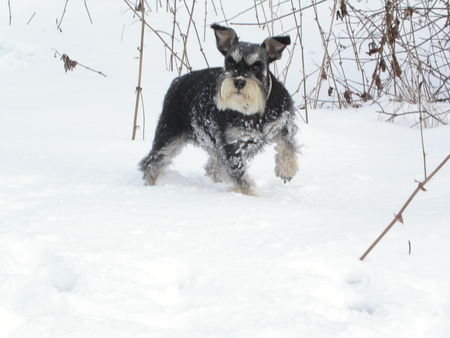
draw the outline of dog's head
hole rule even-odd
[[[290,44],[290,36],[278,36],[265,39],[262,44],[256,44],[245,42],[240,42],[238,37],[233,29],[213,24],[217,47],[221,53],[225,56],[224,71],[218,82],[216,98],[216,105],[221,110],[230,109],[235,110],[247,115],[259,113],[263,113],[265,109],[267,99],[270,94],[272,84],[269,72],[269,64],[274,61],[280,58],[285,47]]]

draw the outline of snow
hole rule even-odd
[[[274,176],[274,148],[269,148],[254,160],[249,170],[257,185],[256,198],[231,192],[228,185],[213,183],[202,171],[207,155],[192,146],[185,149],[155,187],[144,186],[136,165],[149,149],[164,92],[174,75],[164,71],[164,60],[147,59],[144,86],[147,120],[146,140],[130,141],[137,63],[135,59],[137,38],[130,30],[120,42],[121,24],[131,19],[114,4],[100,9],[107,2],[90,3],[95,25],[75,21],[84,15],[82,6],[68,11],[62,34],[54,29],[54,17],[60,16],[60,6],[44,1],[34,10],[14,1],[13,25],[9,28],[7,15],[2,16],[0,42],[0,337],[11,338],[243,337],[248,338],[330,337],[337,338],[422,337],[445,338],[450,336],[450,249],[449,166],[445,167],[427,184],[427,192],[420,192],[404,214],[405,225],[398,224],[362,263],[357,259],[389,222],[423,176],[419,130],[401,119],[389,124],[380,119],[377,105],[355,110],[311,110],[309,125],[300,124],[299,142],[303,145],[299,174],[287,185]],[[424,130],[429,172],[449,153],[450,137],[447,126]],[[82,69],[65,74],[60,60],[53,58],[52,47],[108,74],[107,79]],[[25,23],[36,9],[40,9],[30,25]],[[137,24],[128,29],[138,32]],[[413,251],[408,255],[408,240]]]

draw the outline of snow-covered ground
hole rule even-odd
[[[174,75],[163,71],[153,57],[147,61],[144,79],[148,131],[146,141],[130,141],[137,64],[135,59],[137,38],[129,32],[121,42],[122,21],[129,20],[113,5],[105,6],[103,16],[92,2],[95,25],[78,22],[85,7],[68,11],[62,35],[47,18],[59,17],[62,6],[45,3],[29,26],[26,22],[35,9],[16,4],[13,25],[9,28],[6,15],[1,19],[0,56],[0,338],[95,338],[180,337],[287,338],[291,337],[380,338],[446,338],[450,336],[450,173],[448,164],[428,185],[426,194],[421,191],[404,214],[405,225],[396,225],[363,263],[357,259],[389,222],[423,176],[419,131],[402,119],[393,124],[380,121],[376,106],[355,110],[311,110],[309,126],[302,123],[298,142],[302,142],[301,170],[291,183],[285,184],[273,175],[274,153],[272,147],[255,159],[249,171],[257,183],[257,198],[231,192],[227,185],[214,183],[204,176],[202,167],[207,158],[200,150],[188,146],[154,188],[144,186],[136,163],[147,153],[164,92]],[[450,139],[448,126],[424,130],[429,169],[434,167],[449,153]],[[108,78],[80,69],[65,75],[60,60],[53,58],[52,47],[106,73]],[[408,240],[413,250],[408,256]]]

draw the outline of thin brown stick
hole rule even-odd
[[[87,4],[86,0],[84,0],[84,5],[89,19],[91,24],[93,24],[93,21],[88,7]]]
[[[35,11],[27,22],[27,25],[29,25],[29,24],[35,16],[36,14],[36,13]]]
[[[424,113],[428,116],[425,116],[423,119],[424,123],[426,121],[434,121],[438,123],[438,124],[447,125],[449,124],[445,121],[445,120],[448,115],[450,114],[450,110],[448,111],[437,114],[432,114],[427,110],[425,110],[421,112]],[[410,126],[412,128],[416,127],[420,122],[420,120],[417,122]],[[440,116],[441,115],[444,117],[440,118]],[[417,110],[416,114],[418,112]]]
[[[209,68],[210,66],[206,55],[204,51],[196,24],[194,20],[192,18],[192,22],[197,39],[198,45],[199,45],[199,49],[202,54],[205,61],[207,67]],[[186,1],[184,1],[184,5],[190,16],[191,17],[193,17],[193,11],[191,12],[189,12],[189,9],[186,3]],[[191,9],[193,10],[193,8]]]
[[[8,0],[9,17],[9,26],[11,26],[12,22],[12,16],[11,7],[10,0]]]
[[[203,31],[203,41],[206,41],[206,35],[207,19],[208,13],[207,8],[208,10],[207,4],[207,0],[205,0],[204,7],[205,11],[204,12]]]
[[[223,6],[222,0],[219,0],[220,5],[220,9],[221,9],[224,20],[227,26],[228,26],[228,22]],[[195,1],[196,0],[192,1],[195,2]]]
[[[297,30],[297,35],[299,39],[299,43],[301,51],[301,61],[303,80],[303,94],[305,114],[305,121],[308,125],[309,122],[307,102],[306,87],[305,69],[304,54],[304,48],[302,36],[303,34],[303,24],[302,17],[303,15],[300,0],[298,2],[298,3],[300,7],[300,12],[299,10],[300,15],[299,22],[297,20],[295,13],[293,13],[293,18],[294,16],[295,23]],[[295,12],[295,10],[293,0],[291,0],[292,11]]]
[[[146,122],[146,115],[145,110],[144,99],[142,94],[142,92],[140,96],[142,108],[142,139],[145,140],[145,136]]]
[[[389,116],[386,120],[386,122],[393,122],[395,118],[402,116],[410,115],[414,115],[422,113],[422,114],[426,114],[428,116],[422,117],[423,121],[426,121],[431,120],[443,125],[447,125],[448,124],[445,120],[445,118],[450,112],[450,110],[448,111],[443,112],[439,114],[432,114],[427,110],[426,109],[421,111],[419,110],[410,111],[401,113],[395,112],[377,111],[380,114]],[[419,121],[411,125],[410,127],[413,128],[420,124],[421,122],[419,118]],[[439,118],[440,115],[443,115],[444,117],[443,119]],[[374,102],[377,103],[377,101]]]
[[[171,71],[173,71],[174,67],[174,53],[175,33],[177,18],[176,19],[177,9],[177,1],[174,1],[174,7],[170,9],[173,15],[173,19],[172,24],[173,24],[172,28],[171,39],[171,51],[172,51],[170,56],[169,69]]]
[[[181,65],[178,71],[179,75],[181,75],[182,70],[184,62],[184,60],[188,58],[187,45],[188,40],[191,26],[193,22],[193,15],[196,2],[192,0],[192,7],[190,12],[185,0],[184,3],[185,7],[188,12],[189,16],[189,18],[187,30],[185,35],[182,34],[183,42],[183,49],[182,60]],[[186,62],[189,63],[189,61]]]
[[[69,0],[66,0],[65,3],[61,17],[59,21],[58,22],[57,30],[61,32],[62,32],[61,27],[62,22],[66,12],[67,5]]]
[[[120,41],[123,42],[124,33],[125,27],[125,25],[123,25],[122,28]]]
[[[141,0],[140,4],[141,16],[141,35],[139,53],[139,62],[138,83],[136,89],[136,98],[134,115],[133,124],[132,136],[132,140],[135,140],[137,127],[137,119],[139,107],[139,101],[142,91],[141,83],[142,79],[143,54],[144,52],[144,42],[145,20],[145,6],[142,0]]]
[[[340,95],[337,86],[336,82],[336,78],[333,73],[333,67],[331,63],[332,58],[331,57],[328,49],[335,17],[336,10],[337,8],[338,0],[335,0],[331,15],[331,20],[327,36],[326,37],[318,18],[317,6],[318,2],[313,2],[314,6],[315,20],[321,33],[322,43],[324,51],[324,55],[322,61],[321,68],[320,66],[321,72],[318,77],[317,82],[316,89],[316,95],[314,107],[316,110],[317,106],[317,101],[320,93],[322,78],[323,80],[323,74],[326,74],[326,69],[329,68],[332,78],[340,109],[342,106]]]
[[[395,224],[398,220],[403,224],[403,213],[413,199],[420,190],[426,191],[424,187],[431,179],[446,163],[450,159],[450,155],[447,155],[446,157],[436,168],[424,181],[418,183],[417,187],[404,204],[397,214],[395,215],[393,219],[385,229],[369,247],[360,258],[362,262],[366,257],[378,243]]]
[[[259,28],[261,28],[260,22],[259,18],[257,5],[256,0],[254,0],[254,3],[255,15],[258,25]]]
[[[424,121],[422,113],[423,113],[422,101],[421,97],[422,97],[421,89],[422,87],[423,81],[419,83],[418,90],[419,113],[420,129],[421,143],[422,151],[423,163],[424,175],[424,179],[428,178],[427,177],[426,152],[425,149],[424,136],[423,131],[424,125],[423,127]]]
[[[218,16],[218,14],[214,0],[211,0],[212,5],[214,10],[215,15]]]

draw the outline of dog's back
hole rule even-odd
[[[211,99],[214,95],[216,91],[217,79],[222,72],[222,68],[218,67],[194,71],[174,79],[164,99],[164,105],[160,119],[170,118],[171,120],[181,124],[187,129],[190,127],[190,118],[192,114],[201,108],[203,112],[211,110],[214,103]]]

